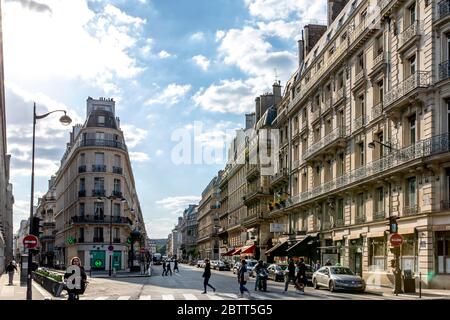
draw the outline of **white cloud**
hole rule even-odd
[[[210,63],[210,62],[205,56],[201,55],[195,55],[197,56],[193,56],[192,59],[202,70],[207,71],[209,67]]]
[[[164,209],[168,211],[173,216],[177,216],[181,214],[185,208],[187,208],[189,204],[196,204],[201,200],[201,196],[192,195],[188,195],[190,196],[183,196],[167,197],[156,201],[155,204]]]
[[[310,17],[314,17],[320,19],[326,19],[326,9],[327,1],[325,0],[314,1],[308,0],[245,0],[245,3],[248,8],[251,15],[266,20],[286,19],[291,16],[300,17],[307,19]]]
[[[136,126],[129,124],[123,124],[122,123],[121,128],[124,133],[126,143],[128,148],[134,148],[145,139],[148,133],[148,131],[144,129],[138,128]]]
[[[164,151],[160,149],[159,149],[157,150],[156,151],[156,156],[160,156],[163,155]]]
[[[208,128],[200,134],[194,138],[201,146],[217,150],[221,150],[222,152],[221,156],[224,156],[227,151],[226,145],[232,140],[235,135],[235,131],[240,128],[239,124],[229,121],[220,121],[218,122],[204,127]],[[216,159],[218,162],[222,162],[226,161],[226,157],[224,158],[216,154]]]
[[[159,52],[158,55],[158,56],[162,59],[168,58],[172,56],[171,54],[164,50],[163,50]]]
[[[153,47],[154,40],[150,38],[149,38],[145,40],[145,44],[144,46],[140,48],[140,53],[145,57],[150,55],[152,47]]]
[[[130,151],[129,154],[131,161],[136,162],[145,162],[150,160],[150,159],[149,155],[143,152],[140,152]]]
[[[275,20],[277,21],[263,22],[257,22],[258,29],[266,36],[274,36],[294,42],[295,39],[300,39],[301,31],[301,25],[296,21],[287,22],[282,20]]]
[[[169,84],[157,98],[150,99],[145,102],[145,105],[162,104],[167,106],[171,106],[180,102],[180,101],[191,89],[191,85],[181,85],[174,83]]]
[[[117,91],[118,87],[114,82],[118,79],[130,79],[142,72],[143,68],[139,66],[135,58],[130,54],[130,50],[135,48],[147,20],[129,15],[109,3],[98,12],[92,11],[88,6],[86,0],[81,1],[65,0],[49,0],[45,2],[51,9],[51,15],[25,9],[18,2],[5,2],[3,27],[4,37],[5,73],[11,81],[22,84],[45,83],[51,79],[57,84],[63,80],[80,79],[101,88],[107,93]]]
[[[191,40],[196,42],[200,42],[205,40],[205,36],[203,32],[197,32],[193,34],[190,37]]]
[[[219,41],[225,36],[225,33],[226,35],[225,31],[221,30],[220,30],[216,31],[215,39],[217,43]]]

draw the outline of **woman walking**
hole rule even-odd
[[[205,259],[205,267],[204,272],[202,276],[204,279],[204,290],[202,293],[202,294],[206,294],[207,292],[207,286],[208,286],[213,289],[213,292],[217,291],[216,290],[213,286],[209,284],[209,280],[211,276],[211,272],[209,259]]]
[[[239,268],[238,275],[238,282],[240,285],[240,293],[242,298],[243,296],[244,291],[246,291],[247,292],[249,297],[251,297],[250,291],[245,287],[245,285],[247,282],[249,278],[249,274],[246,267],[246,260],[243,259],[241,263],[241,267]]]
[[[86,288],[87,282],[87,275],[84,268],[81,264],[81,261],[79,257],[73,257],[71,260],[70,264],[73,265],[78,266],[80,274],[78,275],[81,277],[80,282],[80,287],[71,289],[67,288],[67,283],[66,285],[66,289],[68,292],[68,300],[79,300],[79,294],[84,294]],[[66,271],[63,278],[67,280],[65,281],[69,281],[69,278],[73,275],[75,271],[71,272],[71,273]],[[73,285],[77,282],[76,279],[71,279]]]

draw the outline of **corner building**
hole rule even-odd
[[[55,197],[55,250],[54,263],[58,266],[67,266],[72,256],[78,256],[87,270],[109,270],[111,262],[113,270],[137,269],[141,259],[141,249],[145,250],[145,241],[147,237],[141,209],[137,194],[130,160],[123,134],[120,128],[120,120],[115,115],[115,102],[111,99],[102,98],[98,100],[88,97],[87,102],[87,117],[84,125],[74,125],[66,151],[61,161],[61,166],[56,175],[53,185]]]
[[[410,270],[417,276],[422,273],[423,286],[431,288],[449,288],[450,284],[450,70],[450,1],[355,0],[348,2],[330,23],[317,42],[312,45],[307,43],[308,39],[299,41],[299,67],[287,84],[277,112],[276,127],[280,129],[279,171],[271,186],[280,190],[288,190],[289,197],[283,205],[272,209],[269,214],[273,223],[285,225],[285,233],[272,233],[273,247],[265,253],[272,256],[306,256],[309,261],[330,259],[350,268],[371,282],[392,286],[393,277],[390,263],[394,258],[389,249],[389,230],[387,219],[391,216],[398,216],[399,232],[405,240],[401,247],[400,268],[404,271]]]

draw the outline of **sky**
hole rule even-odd
[[[74,123],[83,123],[86,116],[86,98],[112,97],[116,102],[116,109],[130,154],[139,199],[150,238],[165,238],[177,222],[177,218],[189,204],[199,202],[202,192],[209,182],[226,163],[226,148],[236,129],[244,127],[245,113],[254,112],[254,98],[270,90],[275,80],[280,80],[282,87],[298,67],[297,42],[304,24],[326,21],[326,0],[114,0],[2,0],[8,151],[12,156],[11,175],[14,191],[14,231],[18,229],[21,220],[29,216],[32,127],[32,108],[35,101],[38,114],[57,109],[66,109]],[[49,179],[58,169],[71,129],[58,123],[58,115],[39,120],[36,128],[35,201],[46,192]],[[191,146],[191,154],[184,152],[182,162],[177,151],[184,142]],[[195,159],[193,150],[201,150],[202,157]]]

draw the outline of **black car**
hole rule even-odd
[[[230,262],[226,261],[227,260],[222,260],[222,261],[224,264],[224,269],[222,270],[229,271],[231,270],[231,266]]]
[[[268,278],[275,281],[284,281],[285,277],[285,272],[287,269],[287,265],[285,264],[272,264],[267,268],[268,274]]]

